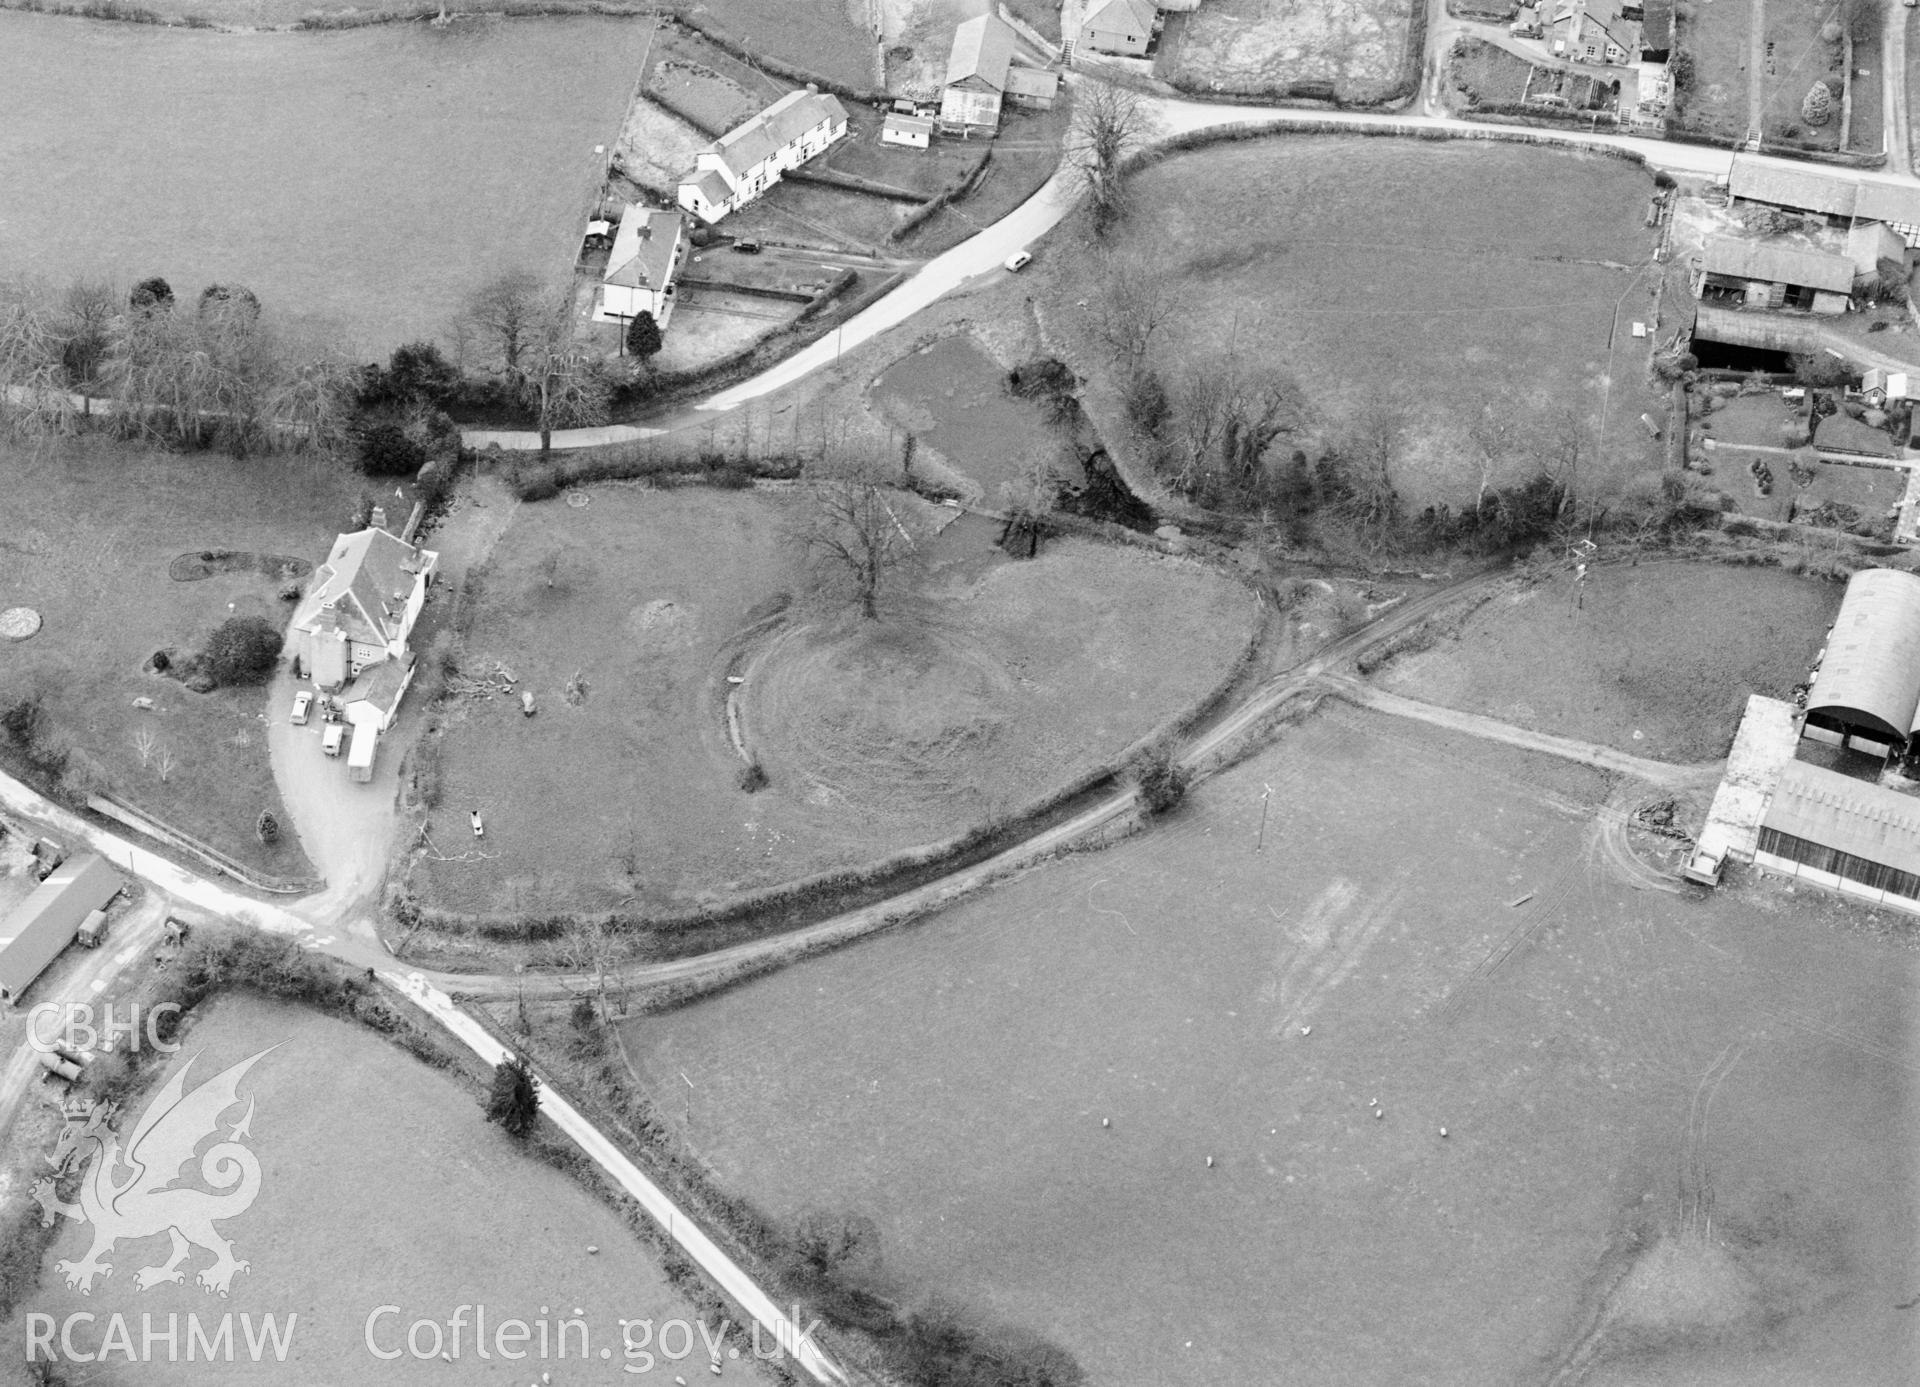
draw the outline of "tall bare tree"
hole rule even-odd
[[[1467,401],[1466,429],[1477,468],[1476,511],[1482,508],[1496,475],[1518,449],[1524,431],[1516,403],[1513,399],[1497,392],[1489,391]]]
[[[1147,114],[1137,94],[1129,89],[1091,80],[1077,88],[1073,97],[1074,109],[1067,140],[1067,154],[1079,171],[1090,200],[1095,234],[1103,237],[1125,214],[1125,194],[1122,170],[1126,159],[1141,148],[1147,135]]]
[[[563,967],[579,979],[571,986],[578,997],[590,1000],[601,1022],[613,1025],[615,1002],[624,1004],[625,989],[618,945],[613,929],[606,921],[597,918],[577,917],[570,920],[556,945],[556,952]]]
[[[1333,509],[1351,524],[1365,543],[1376,552],[1391,538],[1400,518],[1399,500],[1392,476],[1403,452],[1407,430],[1406,417],[1388,405],[1365,407],[1335,450],[1339,497]]]
[[[1088,317],[1093,334],[1108,355],[1109,362],[1130,379],[1145,368],[1153,340],[1171,322],[1180,300],[1168,275],[1161,266],[1139,251],[1119,253],[1109,251],[1097,260]]]
[[[528,270],[508,270],[485,282],[470,296],[461,312],[456,337],[473,351],[480,366],[497,371],[517,387],[524,379],[527,353],[545,336],[554,311],[555,292]]]
[[[888,492],[899,480],[878,464],[860,458],[819,463],[803,479],[802,493],[790,522],[789,537],[827,581],[848,591],[865,619],[878,619],[883,594],[917,553],[918,545],[904,508]]]
[[[57,306],[40,285],[17,279],[0,285],[0,432],[21,442],[38,446],[73,430],[78,411],[69,393],[62,358],[64,340]]]

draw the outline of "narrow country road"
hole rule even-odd
[[[1748,28],[1747,86],[1748,92],[1747,139],[1756,149],[1763,136],[1764,102],[1763,80],[1766,75],[1765,26],[1765,0],[1748,0],[1747,20]]]
[[[1717,779],[1723,764],[1689,765],[1663,762],[1624,753],[1607,746],[1529,729],[1477,714],[1398,696],[1349,675],[1326,675],[1322,679],[1336,695],[1359,706],[1594,767],[1601,770],[1634,777],[1668,790],[1698,785],[1707,775]]]
[[[1888,168],[1901,173],[1913,173],[1907,85],[1907,45],[1908,29],[1915,12],[1894,0],[1887,0],[1881,62],[1884,91],[1882,105]]]

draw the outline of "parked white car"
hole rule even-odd
[[[1005,262],[1005,268],[1011,272],[1018,272],[1031,262],[1033,258],[1030,252],[1023,249],[1008,258]]]
[[[329,722],[324,729],[322,748],[324,754],[329,757],[340,757],[347,733],[347,725],[342,722]]]
[[[295,725],[306,725],[310,719],[314,696],[311,691],[300,691],[293,702],[290,721]]]

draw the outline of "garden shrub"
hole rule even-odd
[[[552,466],[536,466],[521,473],[515,478],[514,489],[517,496],[522,502],[537,502],[550,499],[559,493],[559,485],[555,470]]]
[[[260,616],[235,616],[222,623],[209,639],[202,656],[202,670],[218,685],[230,686],[261,683],[272,673],[281,652],[283,640],[280,630]]]

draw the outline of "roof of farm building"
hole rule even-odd
[[[887,115],[883,122],[883,129],[889,133],[902,133],[924,135],[930,135],[935,125],[933,118],[895,112]]]
[[[995,91],[1005,91],[1007,73],[1016,44],[1016,36],[1013,28],[993,14],[984,14],[956,25],[944,84],[951,86],[976,78]]]
[[[1642,31],[1642,46],[1644,50],[1664,51],[1670,48],[1672,27],[1672,0],[1647,0],[1643,6]]]
[[[1858,187],[1857,181],[1806,168],[1791,168],[1736,155],[1729,176],[1729,191],[1733,197],[1841,216],[1854,215]]]
[[[48,876],[0,927],[0,989],[15,999],[72,940],[79,925],[90,911],[104,907],[125,884],[124,880],[100,855],[88,853],[71,858]]]
[[[1915,727],[1916,708],[1920,708],[1920,575],[1889,569],[1868,569],[1855,574],[1849,582],[1806,703],[1807,715],[1876,731],[1893,739],[1905,739]]]
[[[679,213],[649,209],[637,204],[629,207],[623,214],[609,259],[605,283],[658,290],[671,281],[682,222]]]
[[[791,92],[708,146],[708,151],[716,155],[739,178],[782,148],[823,123],[845,123],[848,114],[835,96],[808,89]]]
[[[1789,761],[1783,768],[1762,822],[1764,827],[1908,873],[1920,874],[1920,801],[1873,784],[1804,761]]]
[[[1920,224],[1920,187],[1868,181],[1863,181],[1858,186],[1853,212],[1856,217],[1912,226]]]
[[[723,176],[716,170],[709,169],[682,181],[682,187],[692,185],[709,206],[718,206],[725,203],[731,191]]]
[[[1058,72],[1013,65],[1006,72],[1006,89],[1008,94],[1016,96],[1051,99],[1057,95],[1060,79]]]
[[[1852,262],[1847,256],[1793,246],[1729,236],[1711,237],[1703,249],[1701,266],[1709,273],[1844,293],[1851,290],[1855,272]]]

